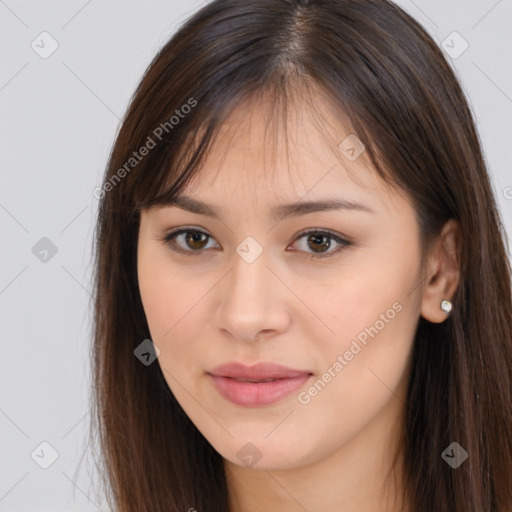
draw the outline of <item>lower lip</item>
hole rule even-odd
[[[248,407],[255,406],[268,405],[276,402],[293,392],[305,383],[312,375],[308,374],[292,378],[285,378],[267,382],[258,382],[238,381],[227,377],[215,376],[210,374],[218,392],[225,398],[235,404]]]

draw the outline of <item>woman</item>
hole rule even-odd
[[[415,511],[504,511],[512,509],[511,279],[504,235],[471,114],[457,80],[436,44],[413,19],[392,3],[375,0],[215,0],[192,16],[155,57],[136,91],[115,142],[101,190],[96,243],[96,292],[94,357],[94,402],[106,487],[113,510],[122,512],[178,510],[255,512],[272,510]]]

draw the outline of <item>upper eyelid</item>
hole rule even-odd
[[[333,237],[333,238],[337,237],[349,241],[349,237],[342,234],[326,228],[314,227],[301,230],[295,235],[295,239],[310,233],[323,233]],[[183,226],[181,227],[174,228],[168,231],[163,235],[162,239],[179,233],[181,234],[184,232],[195,232],[203,234],[207,236],[212,239],[216,238],[207,232],[204,228],[200,228],[191,226]]]

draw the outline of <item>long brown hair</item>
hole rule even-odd
[[[94,339],[92,347],[93,378],[91,439],[98,439],[101,453],[98,465],[110,506],[118,512],[229,511],[229,504],[223,460],[191,422],[171,393],[158,364],[144,365],[134,356],[134,349],[150,336],[137,285],[136,255],[140,210],[177,194],[196,173],[223,120],[242,99],[264,94],[275,103],[274,113],[286,112],[288,101],[312,83],[321,87],[346,115],[379,175],[405,189],[413,200],[426,247],[449,218],[458,221],[461,234],[460,264],[461,280],[453,300],[454,310],[445,323],[433,324],[420,317],[413,347],[413,363],[406,406],[403,445],[406,494],[416,512],[502,512],[512,509],[512,321],[511,276],[506,241],[471,112],[458,81],[439,48],[416,21],[389,0],[214,0],[187,20],[152,61],[132,98],[111,153],[102,188],[95,193],[100,200],[95,243],[95,282]],[[440,457],[443,451],[456,440],[470,455],[460,467],[453,469]]]

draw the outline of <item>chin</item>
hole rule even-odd
[[[304,446],[304,440],[300,439],[296,439],[292,442],[286,443],[286,440],[277,436],[272,440],[259,437],[254,439],[246,435],[243,439],[239,438],[232,439],[228,442],[218,447],[213,445],[223,458],[235,465],[251,469],[262,470],[284,470],[294,468],[305,465],[314,461],[318,452],[312,447]]]

